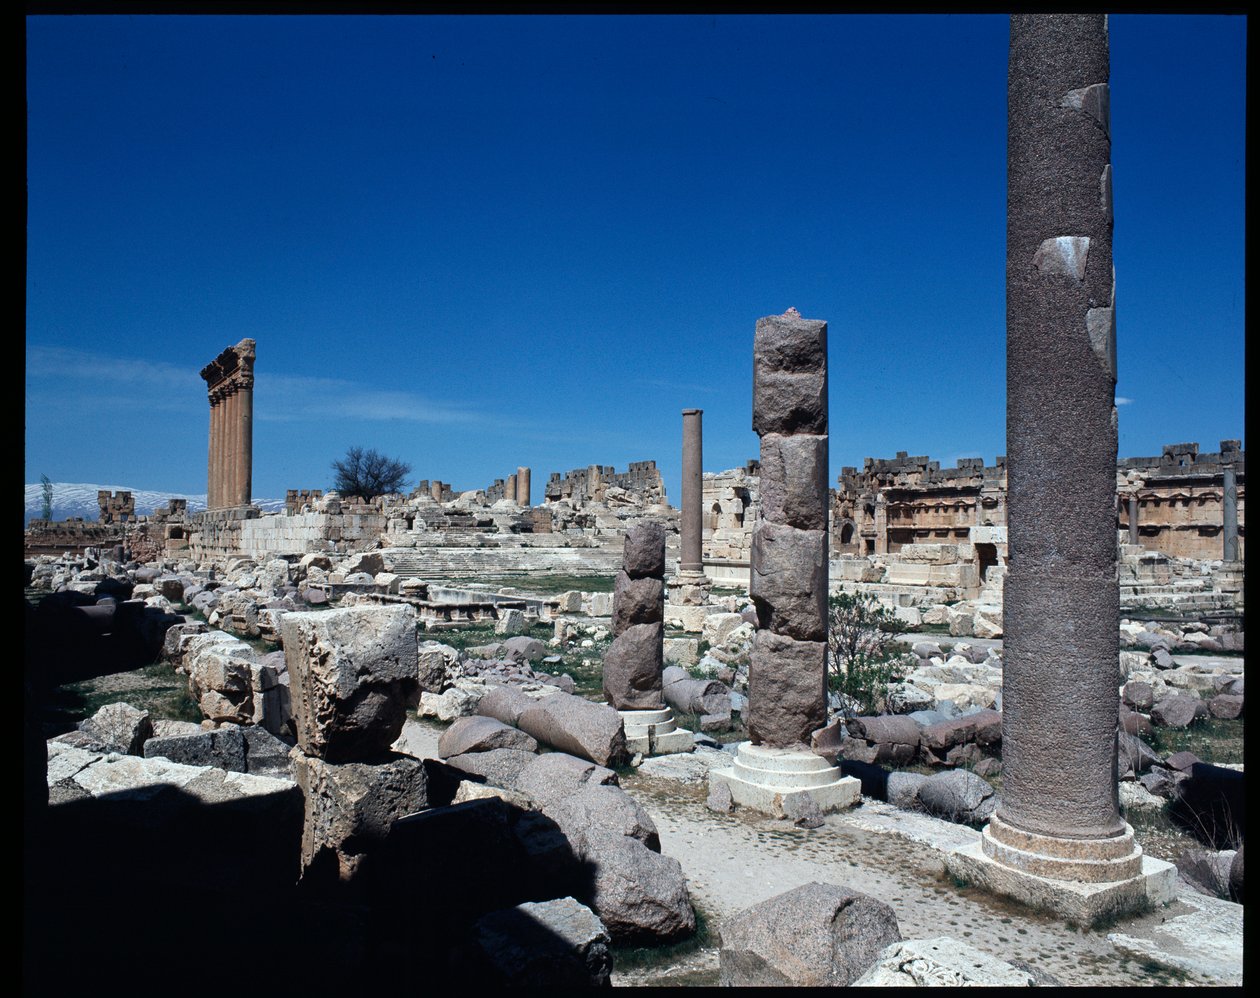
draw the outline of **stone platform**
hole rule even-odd
[[[628,752],[649,756],[688,752],[694,750],[694,737],[690,731],[678,728],[671,708],[667,706],[657,710],[627,710],[618,712],[623,721]]]
[[[1123,835],[1104,839],[1074,839],[1023,832],[994,816],[977,842],[960,847],[946,855],[946,867],[952,876],[1087,927],[1106,917],[1140,911],[1175,899],[1177,875],[1174,865],[1144,855],[1127,824]]]
[[[837,811],[854,805],[860,799],[860,782],[855,778],[842,776],[839,768],[831,765],[823,758],[809,751],[771,748],[744,742],[739,745],[733,766],[728,769],[712,769],[709,775],[710,783],[723,782],[730,788],[732,802],[778,817],[786,817],[785,805],[808,793],[822,812]]]

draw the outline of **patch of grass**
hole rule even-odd
[[[1149,741],[1156,751],[1165,756],[1181,751],[1189,751],[1206,763],[1244,763],[1244,720],[1228,720],[1208,718],[1196,722],[1186,728],[1180,729],[1157,726],[1153,728]]]
[[[656,946],[614,943],[611,949],[614,968],[621,971],[647,969],[674,962],[699,950],[717,945],[710,927],[710,919],[693,898],[692,905],[695,912],[696,928],[692,935],[680,941]]]
[[[70,730],[108,703],[125,702],[139,709],[148,711],[153,719],[167,719],[200,722],[204,716],[189,694],[187,679],[176,672],[169,663],[159,662],[126,672],[101,676],[57,687],[51,691],[42,707],[42,723],[46,731],[55,734]]]

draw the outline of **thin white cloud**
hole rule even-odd
[[[1131,404],[1134,400],[1127,397],[1117,396],[1115,399],[1115,405],[1119,406]]]
[[[342,379],[260,373],[256,376],[255,399],[255,417],[261,421],[282,422],[337,419],[341,420],[396,421],[436,424],[481,424],[491,422],[488,418],[470,407],[431,400],[417,393],[379,389]]]

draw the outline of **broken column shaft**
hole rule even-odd
[[[1236,472],[1233,463],[1226,463],[1223,469],[1223,561],[1234,562],[1239,560],[1238,511],[1238,502]]]
[[[702,575],[704,571],[702,549],[703,516],[702,457],[702,409],[684,409],[682,413],[683,420],[681,517],[680,524],[680,551],[679,574],[684,575]]]

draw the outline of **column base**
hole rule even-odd
[[[946,868],[954,877],[1038,909],[1048,911],[1077,924],[1091,925],[1107,917],[1137,912],[1175,899],[1177,875],[1174,865],[1144,855],[1127,824],[1122,836],[1100,839],[1073,839],[1023,832],[993,816],[978,842],[961,847],[946,855]]]
[[[668,602],[681,606],[703,606],[709,603],[713,582],[702,572],[686,572],[680,571],[668,580]]]
[[[839,768],[831,765],[822,757],[805,750],[777,749],[744,742],[739,745],[734,763],[730,769],[712,769],[709,774],[710,786],[720,782],[728,785],[733,803],[779,818],[786,817],[785,805],[808,794],[823,813],[841,810],[857,803],[861,796],[860,781],[855,778],[842,776]]]
[[[694,751],[694,735],[689,731],[678,728],[671,708],[667,707],[655,710],[626,710],[618,712],[623,721],[628,752],[651,756]]]

